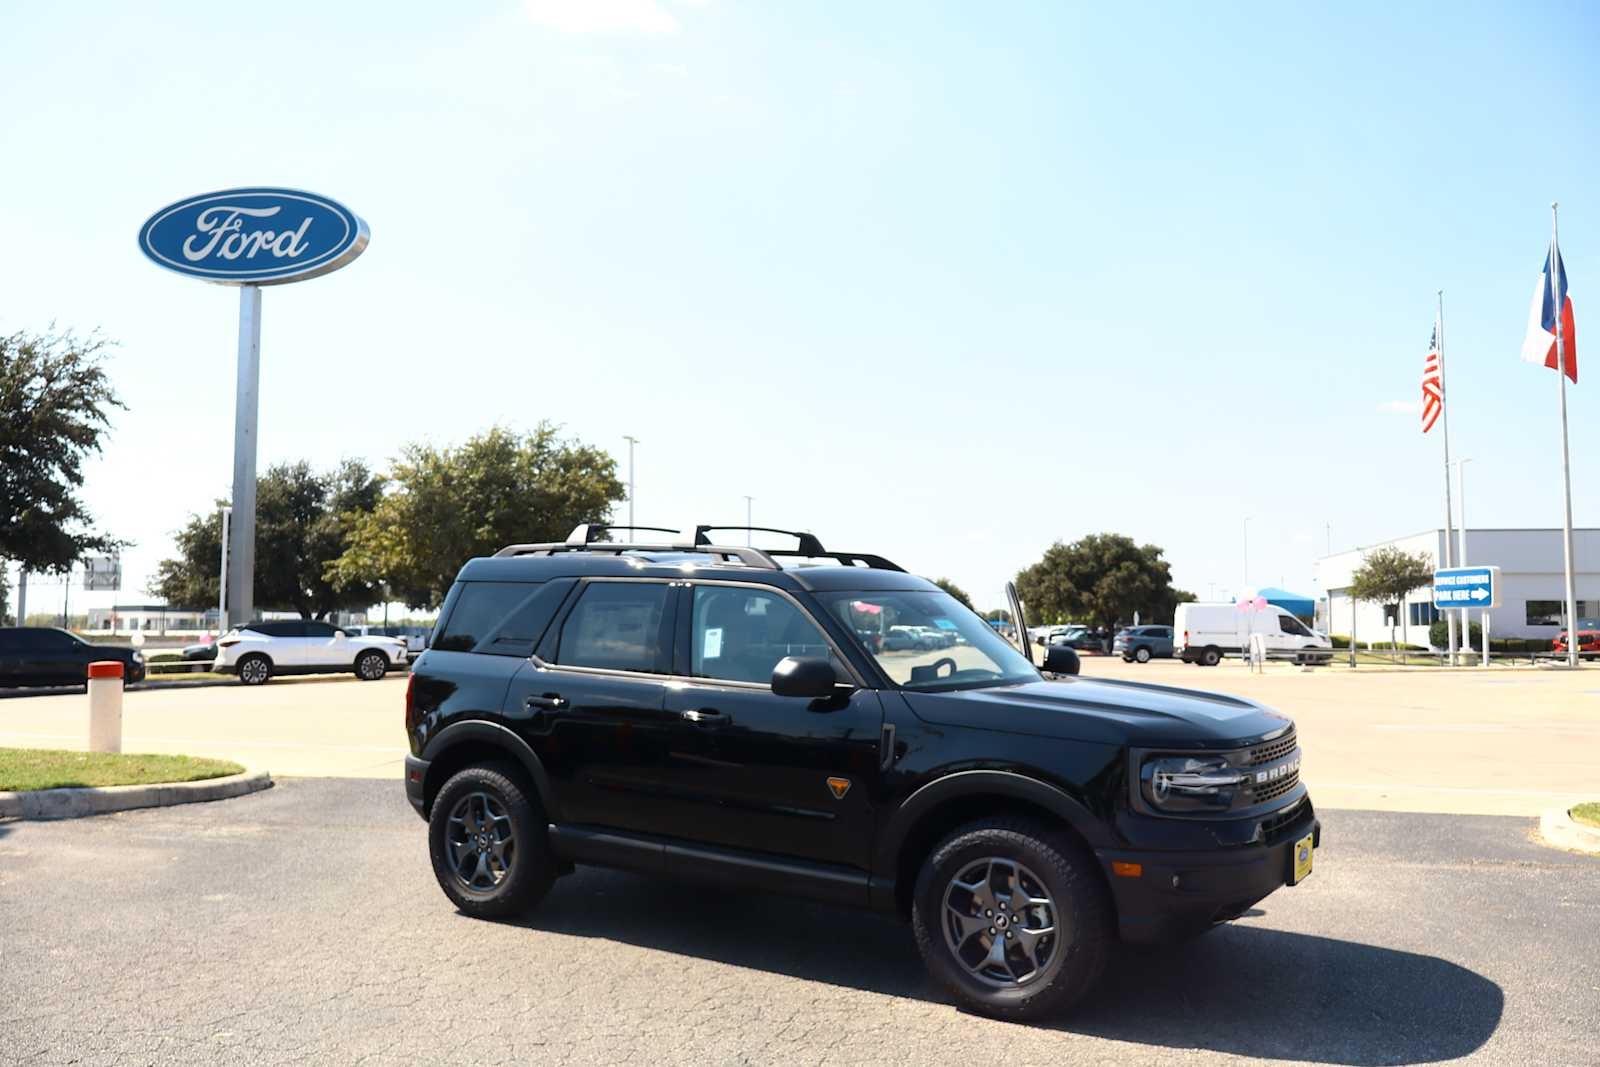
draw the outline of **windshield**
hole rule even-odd
[[[942,590],[850,592],[824,594],[819,597],[835,617],[846,625],[894,683],[906,689],[938,690],[1035,681],[1041,676],[1033,666],[983,619]]]

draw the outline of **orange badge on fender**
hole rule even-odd
[[[827,784],[835,799],[842,799],[850,789],[851,785],[851,781],[847,778],[835,777],[828,777],[826,780]]]

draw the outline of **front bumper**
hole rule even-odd
[[[425,782],[430,761],[420,759],[408,753],[404,758],[404,780],[407,799],[419,816],[426,820],[427,816],[425,801]]]
[[[1314,848],[1320,846],[1320,823],[1307,800],[1302,816],[1276,830],[1261,844],[1195,851],[1098,850],[1096,854],[1116,902],[1120,937],[1129,942],[1156,942],[1181,937],[1235,917],[1291,880],[1294,844],[1310,833]],[[1123,877],[1113,871],[1112,863],[1140,865],[1139,877]]]

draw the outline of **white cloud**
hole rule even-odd
[[[664,63],[653,64],[653,69],[662,74],[674,77],[686,77],[688,72],[687,66],[682,64]]]
[[[1390,400],[1379,403],[1377,407],[1378,412],[1386,414],[1419,415],[1421,410],[1420,401],[1412,400]]]
[[[524,0],[524,9],[531,22],[566,33],[637,33],[658,34],[675,32],[678,26],[676,19],[655,0]]]

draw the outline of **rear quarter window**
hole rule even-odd
[[[531,655],[535,643],[556,612],[574,582],[566,579],[539,583],[509,582],[461,582],[449,615],[434,635],[430,645],[432,649],[523,657]]]

